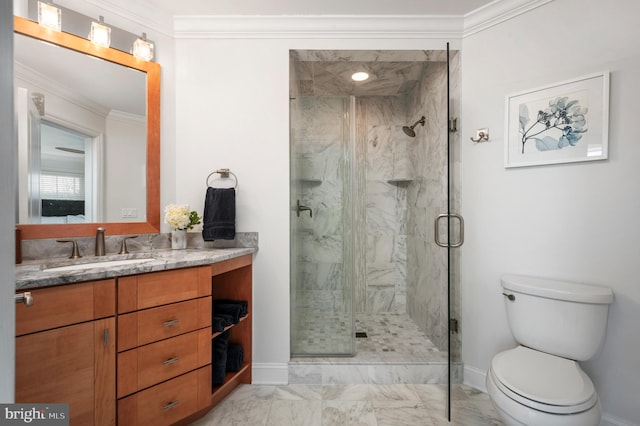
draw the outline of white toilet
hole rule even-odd
[[[504,292],[507,315],[512,333],[519,346],[495,355],[486,378],[487,389],[493,403],[506,425],[533,425],[556,426],[563,425],[599,426],[601,415],[600,402],[592,382],[576,362],[591,359],[599,350],[603,342],[606,329],[608,306],[614,300],[611,288],[515,275],[504,275],[501,280]]]

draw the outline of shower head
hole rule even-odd
[[[412,125],[410,126],[403,126],[402,129],[406,135],[410,136],[411,137],[415,137],[416,135],[414,128],[420,123],[423,127],[425,124],[425,120],[426,122],[425,116],[422,116],[421,118]]]

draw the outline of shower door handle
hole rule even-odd
[[[300,213],[303,211],[309,211],[311,219],[313,217],[313,213],[311,208],[307,206],[301,205],[299,200],[297,200],[297,205],[296,209],[297,217],[300,217]]]
[[[447,247],[456,248],[461,246],[464,242],[464,220],[461,215],[453,213],[448,214],[441,214],[437,216],[434,222],[434,236],[435,242],[438,246],[443,247]],[[447,242],[440,241],[439,236],[439,221],[444,218],[453,218],[458,220],[460,225],[460,231],[459,238],[457,242],[451,244]]]

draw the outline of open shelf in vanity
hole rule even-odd
[[[211,265],[212,303],[215,307],[215,302],[221,300],[230,300],[245,301],[247,305],[247,313],[235,324],[225,327],[223,332],[212,333],[212,346],[216,338],[221,338],[223,333],[229,332],[229,345],[241,345],[244,355],[242,365],[238,371],[226,372],[223,383],[214,385],[212,382],[212,404],[216,405],[236,387],[242,383],[251,384],[252,346],[252,254],[243,256],[216,263]],[[212,348],[212,368],[215,368],[216,358]]]

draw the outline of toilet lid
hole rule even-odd
[[[500,353],[493,358],[491,368],[499,387],[513,398],[524,404],[543,411],[558,413],[573,413],[590,409],[597,401],[597,396],[592,382],[575,361],[533,350],[522,346]]]

